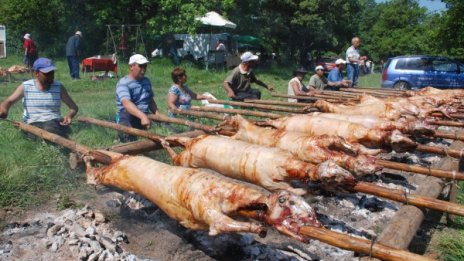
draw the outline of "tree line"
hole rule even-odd
[[[194,19],[210,11],[215,11],[237,24],[237,29],[227,31],[234,34],[251,35],[260,38],[266,49],[286,57],[289,62],[300,62],[308,52],[343,56],[353,36],[360,36],[362,40],[362,52],[376,62],[391,56],[413,54],[445,55],[460,59],[464,59],[464,22],[461,18],[464,14],[464,3],[459,0],[442,0],[448,7],[441,12],[434,13],[418,5],[418,0],[394,0],[378,3],[374,0],[333,0],[329,1],[309,0],[262,0],[258,1],[238,0],[103,0],[98,1],[82,0],[0,0],[0,23],[7,26],[8,46],[21,50],[22,38],[25,32],[31,33],[38,46],[41,55],[53,57],[64,56],[64,48],[67,38],[77,30],[83,31],[84,55],[102,54],[106,52],[107,44],[112,48],[113,42],[108,43],[107,24],[142,24],[145,42],[149,51],[155,48],[158,40],[156,36],[173,33],[196,33],[209,30]],[[135,38],[135,30],[126,27],[126,33],[131,40]],[[121,29],[115,29],[114,33],[118,45]]]

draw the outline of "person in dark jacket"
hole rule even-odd
[[[69,38],[66,45],[66,54],[71,78],[74,79],[80,79],[79,74],[79,60],[78,58],[80,54],[80,42],[82,35],[81,31],[77,31],[74,35]]]

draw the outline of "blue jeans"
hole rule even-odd
[[[351,80],[352,82],[350,86],[351,87],[357,86],[358,85],[359,71],[359,65],[357,64],[353,64],[347,63],[347,67],[346,68],[347,72],[347,76],[348,80]]]
[[[72,79],[79,79],[79,64],[78,57],[76,56],[67,56],[68,65],[69,67],[70,75]]]

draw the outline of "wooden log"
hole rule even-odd
[[[389,199],[422,208],[426,208],[446,213],[464,216],[464,206],[462,205],[437,199],[435,198],[412,194],[410,194],[400,190],[387,188],[370,183],[362,182],[358,182],[353,188],[355,191],[377,196],[384,198]]]
[[[402,163],[395,162],[377,159],[375,163],[384,167],[387,168],[404,171],[435,177],[444,178],[455,180],[464,180],[464,173],[456,171],[445,170],[433,168],[429,168],[418,166],[410,165]]]
[[[266,112],[252,111],[248,110],[236,109],[229,109],[214,107],[203,106],[201,107],[197,107],[193,108],[192,106],[191,110],[199,111],[214,112],[224,113],[233,114],[240,114],[259,117],[274,119],[278,119],[279,118],[284,117],[284,115]]]
[[[296,102],[291,102],[275,100],[265,100],[249,99],[245,99],[244,102],[249,103],[261,104],[276,105],[280,105],[294,107],[305,107],[309,105],[308,103]]]
[[[430,146],[426,145],[418,144],[416,148],[416,151],[418,151],[436,154],[440,155],[449,156],[460,159],[464,154],[464,149],[461,149],[460,151],[449,148],[438,147],[434,146]]]
[[[247,107],[260,109],[265,110],[278,111],[294,113],[305,113],[307,112],[303,109],[297,108],[291,108],[283,106],[278,106],[263,104],[256,104],[244,102],[231,101],[221,100],[209,100],[210,103],[217,104],[225,104],[234,106]]]
[[[442,121],[436,120],[438,121],[427,121],[427,123],[434,125],[446,126],[459,127],[464,127],[464,122],[450,121]]]
[[[194,122],[182,119],[176,118],[172,118],[161,115],[149,114],[148,117],[153,120],[158,121],[172,123],[179,124],[191,127],[195,129],[204,131],[210,133],[214,133],[217,131],[215,127],[213,127]]]

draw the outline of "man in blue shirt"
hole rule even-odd
[[[144,75],[147,69],[148,61],[145,57],[139,54],[135,54],[130,57],[129,62],[129,74],[118,81],[116,88],[116,102],[118,110],[117,118],[117,122],[122,125],[142,129],[147,129],[151,127],[151,121],[147,115],[150,111],[155,114],[159,114],[155,101],[150,80],[146,77]],[[135,137],[123,133],[119,133],[119,139],[124,142],[131,140],[135,140]]]
[[[342,71],[345,67],[346,63],[346,61],[342,59],[337,59],[335,63],[336,67],[332,69],[329,73],[328,78],[329,87],[325,89],[336,90],[338,91],[341,87],[345,88],[350,86],[351,82],[350,80],[344,80],[343,78]]]
[[[74,35],[69,38],[66,45],[66,54],[71,78],[74,79],[80,79],[79,74],[79,62],[78,58],[80,54],[80,38],[82,37],[82,33],[78,30]]]

